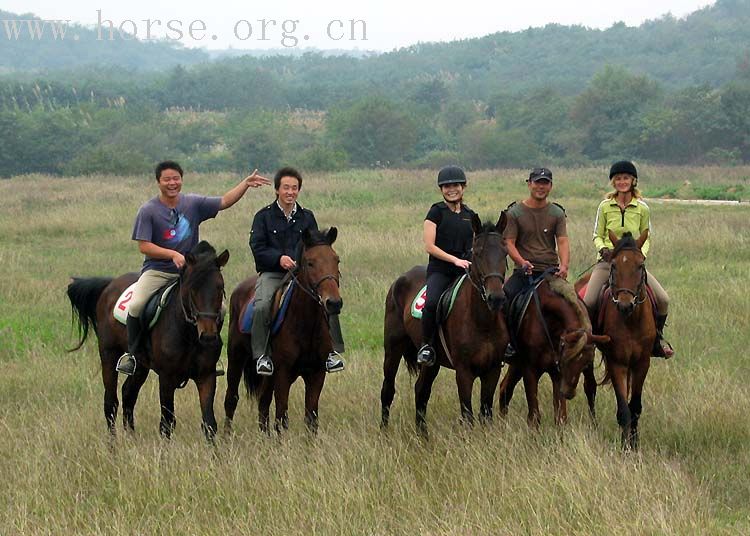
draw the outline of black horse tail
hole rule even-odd
[[[262,377],[256,373],[256,361],[250,357],[246,361],[243,373],[243,379],[247,392],[248,396],[253,397],[257,399],[260,395],[260,388],[262,381]]]
[[[72,310],[72,322],[78,325],[79,342],[76,347],[68,350],[70,352],[76,351],[82,347],[87,338],[89,331],[89,326],[93,327],[95,334],[97,331],[96,309],[99,298],[104,290],[111,282],[114,278],[103,278],[99,277],[91,278],[74,278],[68,286],[67,291],[68,298],[70,299]]]

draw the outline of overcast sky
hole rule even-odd
[[[434,1],[382,0],[378,2],[363,2],[337,0],[252,2],[234,0],[218,2],[180,2],[172,0],[130,0],[112,4],[85,0],[53,1],[23,0],[0,0],[0,9],[16,13],[32,13],[44,19],[67,19],[89,25],[97,25],[100,17],[107,30],[109,21],[140,38],[146,37],[148,18],[151,22],[150,37],[180,40],[185,46],[213,48],[274,48],[285,47],[349,48],[388,50],[421,42],[444,41],[481,36],[499,31],[514,31],[556,23],[567,25],[575,24],[604,29],[619,21],[632,26],[668,13],[681,17],[715,2],[696,0],[631,0],[612,3],[599,0],[495,0],[455,0],[438,3]],[[365,21],[355,24],[354,40],[350,34],[350,20]],[[266,28],[263,36],[263,19]]]

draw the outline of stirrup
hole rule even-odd
[[[345,366],[344,362],[339,353],[335,351],[331,351],[328,356],[325,363],[326,373],[333,373],[338,372],[344,370]]]
[[[126,351],[118,360],[116,367],[116,371],[125,375],[130,376],[134,375],[136,368],[136,361],[134,355]]]
[[[271,376],[274,371],[274,367],[271,358],[265,355],[261,355],[256,362],[256,374],[263,376]]]
[[[433,348],[428,344],[424,344],[419,350],[417,354],[417,363],[421,365],[429,366],[433,366],[436,360],[435,356],[435,352]]]

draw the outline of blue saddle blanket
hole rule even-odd
[[[283,323],[291,298],[294,285],[293,280],[284,291],[281,304],[272,324],[271,335],[275,335],[280,329]],[[241,333],[249,334],[251,330],[254,313],[255,297],[246,306],[241,316],[239,327]]]

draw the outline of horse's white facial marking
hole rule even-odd
[[[622,262],[624,263],[628,262],[628,258],[626,254],[625,256],[624,254]]]

